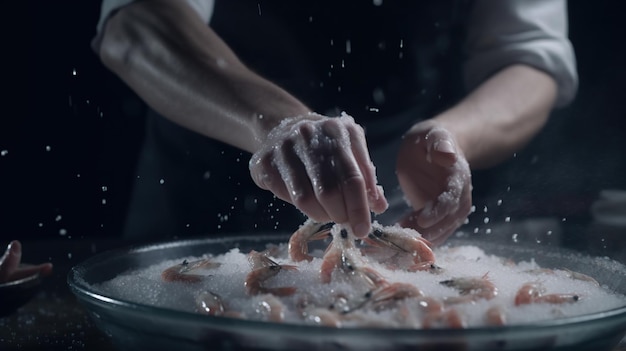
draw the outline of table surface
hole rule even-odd
[[[40,262],[49,261],[54,264],[54,272],[52,276],[45,279],[41,290],[36,297],[10,315],[0,318],[0,350],[113,350],[114,346],[106,335],[99,331],[84,308],[79,303],[68,287],[66,280],[71,267],[96,254],[116,248],[128,247],[130,243],[120,240],[86,240],[64,240],[23,242],[24,254],[24,262]],[[626,337],[614,351],[626,351]]]

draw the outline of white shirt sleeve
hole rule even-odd
[[[469,19],[467,38],[468,59],[464,68],[465,82],[470,89],[475,87],[502,68],[514,64],[526,64],[550,74],[558,84],[557,107],[565,106],[574,99],[578,86],[578,80],[574,50],[568,38],[567,5],[565,0],[476,0]]]
[[[96,27],[96,35],[92,41],[92,46],[96,52],[100,45],[102,34],[103,36],[103,29],[106,22],[113,14],[121,8],[134,2],[139,0],[102,0],[99,20]],[[213,13],[214,5],[214,0],[186,0],[187,2],[207,24],[209,23]]]

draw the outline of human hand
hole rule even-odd
[[[36,265],[20,266],[20,264],[22,253],[22,247],[20,242],[14,239],[8,246],[4,254],[0,259],[0,283],[3,283],[17,280],[36,274],[43,276],[49,276],[52,272],[52,263],[47,263]]]
[[[400,225],[418,230],[427,240],[436,245],[443,243],[465,220],[470,212],[471,206],[471,175],[469,167],[461,149],[457,145],[454,136],[447,130],[431,120],[416,124],[404,137],[398,155],[396,169],[399,182],[405,197],[414,210],[400,221]]]
[[[345,114],[337,118],[333,118],[311,113],[310,114],[285,120],[271,131],[260,150],[253,155],[250,161],[250,172],[255,183],[260,187],[271,191],[279,198],[292,203],[309,217],[318,222],[332,221],[338,223],[348,223],[357,237],[363,237],[368,234],[371,228],[371,218],[370,211],[380,213],[387,209],[388,204],[381,187],[377,185],[375,168],[370,159],[362,127],[355,123],[353,118]]]

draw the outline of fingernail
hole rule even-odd
[[[436,151],[446,153],[455,153],[455,150],[451,142],[447,140],[440,140],[435,143],[434,148]]]
[[[359,223],[354,229],[354,235],[360,238],[366,236],[369,231],[369,227],[368,225],[364,223]]]
[[[8,245],[7,250],[14,254],[20,254],[21,252],[20,246],[17,242],[13,241]]]

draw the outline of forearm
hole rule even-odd
[[[491,77],[455,106],[435,117],[432,121],[439,123],[453,134],[470,165],[474,169],[490,167],[507,158],[527,144],[545,124],[553,107],[557,92],[556,82],[547,74],[525,65],[516,65],[505,68]]]
[[[100,54],[103,63],[129,85],[148,105],[167,118],[181,125],[206,136],[217,139],[250,152],[255,152],[269,131],[284,118],[306,114],[309,110],[306,106],[277,86],[257,75],[244,66],[227,46],[182,0],[153,0],[137,2],[124,8],[108,21],[103,38]]]

